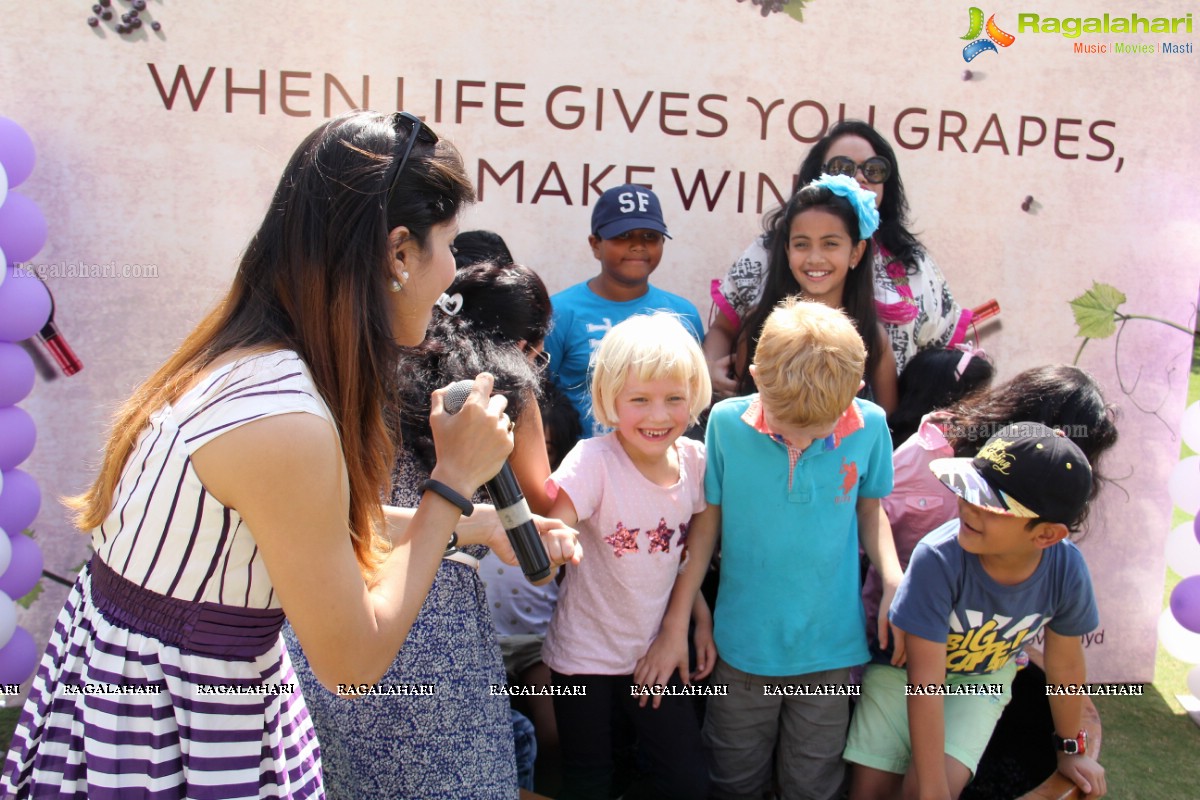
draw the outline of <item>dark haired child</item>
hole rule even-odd
[[[1045,627],[1044,664],[1048,685],[1079,685],[1086,682],[1086,667],[1081,637],[1100,623],[1089,573],[1079,549],[1066,538],[1080,527],[1092,490],[1092,471],[1082,451],[1062,433],[1035,422],[1018,422],[995,433],[975,458],[938,459],[929,468],[957,497],[959,517],[926,535],[917,546],[892,604],[889,619],[904,635],[895,645],[907,658],[907,671],[883,663],[868,665],[844,756],[853,764],[851,799],[907,797],[957,798],[973,774],[1009,697],[1018,653]],[[1050,695],[1059,770],[1089,797],[1102,797],[1106,790],[1104,770],[1090,755],[1081,723],[1082,697],[1078,694]]]
[[[896,370],[894,356],[878,318],[874,299],[870,240],[879,223],[875,194],[864,190],[850,177],[825,175],[796,192],[780,214],[772,234],[768,273],[763,293],[734,340],[733,364],[740,394],[752,393],[756,387],[748,367],[754,360],[758,339],[766,320],[781,300],[795,295],[846,311],[866,346],[863,396],[890,412],[896,403]]]
[[[502,265],[514,264],[514,259],[504,239],[497,233],[486,230],[461,231],[454,239],[455,260],[457,269],[486,261]]]
[[[952,349],[929,349],[917,353],[902,370],[898,382],[898,403],[888,419],[894,446],[898,446],[915,433],[923,417],[930,412],[944,408],[978,390],[986,389],[990,384],[996,370],[984,352],[970,344],[961,344]]]
[[[650,285],[649,278],[662,260],[665,237],[670,239],[657,195],[644,186],[627,184],[604,191],[593,209],[589,242],[594,258],[600,262],[600,273],[553,296],[553,326],[546,340],[546,351],[550,356],[549,370],[553,381],[567,394],[581,417],[584,439],[603,433],[608,429],[596,421],[591,408],[588,372],[593,355],[610,328],[634,314],[668,310],[678,315],[698,342],[702,339],[703,324],[695,306],[687,299]]]

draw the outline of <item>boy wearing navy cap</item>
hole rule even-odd
[[[1045,626],[1044,665],[1048,685],[1080,685],[1087,681],[1081,636],[1095,629],[1099,621],[1089,573],[1078,548],[1066,538],[1079,527],[1092,482],[1090,465],[1077,446],[1059,432],[1034,422],[1008,425],[991,438],[975,458],[936,459],[929,467],[958,498],[959,517],[930,533],[918,544],[889,612],[894,627],[903,630],[908,672],[878,663],[867,667],[844,758],[854,764],[851,799],[906,796],[957,798],[973,774],[1010,694],[1017,653]],[[1076,784],[1089,799],[1106,794],[1105,770],[1088,754],[1088,742],[1081,728],[1081,695],[1050,695],[1059,771]]]
[[[649,285],[649,277],[662,259],[665,238],[669,237],[658,197],[648,187],[626,184],[604,191],[593,209],[589,242],[594,256],[600,263],[600,272],[592,278],[552,296],[553,322],[543,348],[550,358],[549,367],[551,379],[568,397],[581,416],[584,438],[606,431],[592,416],[588,373],[591,358],[606,333],[616,324],[635,314],[662,310],[676,313],[697,339],[702,340],[703,325],[696,307],[684,298]]]

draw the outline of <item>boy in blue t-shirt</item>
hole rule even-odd
[[[702,340],[703,325],[696,307],[686,299],[650,285],[648,279],[662,258],[665,238],[669,238],[658,198],[650,189],[632,184],[627,184],[604,191],[593,210],[589,242],[594,256],[600,263],[600,273],[594,277],[552,296],[553,313],[551,330],[543,345],[549,359],[550,378],[569,398],[580,415],[585,438],[607,431],[592,416],[589,383],[589,368],[593,354],[606,333],[616,324],[635,314],[662,310],[677,313],[698,342]]]
[[[866,348],[852,321],[839,309],[791,298],[772,312],[763,328],[751,370],[760,393],[716,403],[707,426],[706,510],[693,517],[688,536],[689,559],[673,593],[657,639],[646,657],[645,683],[661,682],[675,667],[687,674],[687,620],[720,534],[721,562],[713,630],[719,658],[710,682],[727,688],[727,695],[709,697],[703,732],[715,797],[760,797],[777,782],[784,797],[838,797],[844,774],[842,754],[849,717],[849,669],[868,660],[865,619],[859,592],[859,544],[885,579],[879,638],[888,641],[886,610],[902,575],[880,500],[892,490],[891,442],[882,408],[855,396],[861,387]]]
[[[897,650],[906,650],[908,671],[885,665],[868,665],[844,756],[853,764],[852,800],[909,796],[957,798],[974,772],[1010,695],[1016,656],[1045,626],[1044,667],[1048,686],[1065,687],[1061,695],[1048,691],[1058,753],[1058,770],[1091,798],[1106,794],[1105,770],[1089,755],[1086,734],[1081,728],[1081,686],[1087,677],[1081,636],[1097,627],[1099,620],[1089,574],[1080,551],[1066,539],[1083,517],[1092,487],[1091,469],[1081,450],[1061,433],[1038,423],[1020,422],[1000,429],[974,458],[935,459],[929,468],[958,496],[959,517],[927,534],[918,545],[892,605],[891,621],[903,638],[897,637]]]

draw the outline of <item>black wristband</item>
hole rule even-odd
[[[420,487],[422,492],[431,491],[437,494],[458,508],[463,516],[470,517],[474,509],[473,503],[450,487],[439,481],[431,478],[424,481]]]

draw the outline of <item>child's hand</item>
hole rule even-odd
[[[877,617],[877,635],[880,648],[886,650],[889,641],[888,637],[891,627],[888,614],[898,586],[885,581],[882,590],[882,594]],[[899,662],[893,661],[892,663],[897,666],[901,665],[903,661]]]
[[[904,667],[907,661],[907,653],[905,647],[905,633],[902,629],[892,626],[891,628],[893,639],[893,652],[891,664],[896,667]]]
[[[459,547],[474,544],[485,544],[504,563],[515,566],[518,562],[505,530],[501,524],[493,506],[480,503],[471,518],[463,518],[458,527]],[[578,541],[578,533],[558,519],[552,519],[533,515],[533,521],[537,527],[551,564],[551,575],[536,584],[542,585],[554,579],[555,569],[564,564],[578,564],[583,556],[583,550]]]
[[[1084,794],[1086,800],[1091,800],[1105,796],[1107,787],[1104,768],[1092,758],[1086,755],[1070,755],[1058,752],[1058,771],[1075,783]]]
[[[691,681],[697,681],[702,680],[710,674],[715,666],[717,654],[711,623],[707,625],[696,624],[693,635],[693,642],[696,653],[696,671],[691,674]]]
[[[718,357],[709,363],[710,380],[712,386],[714,401],[734,396],[737,392],[737,381],[732,377],[734,366],[732,354]]]
[[[566,564],[578,565],[583,557],[583,549],[579,543],[577,531],[557,519],[546,518],[534,515],[533,519],[537,527],[543,544],[549,557],[552,570],[550,576],[534,585],[541,585],[553,580],[555,572],[559,566]]]
[[[682,633],[663,629],[644,655],[635,665],[634,683],[639,686],[667,685],[677,669],[682,682],[686,685],[690,683],[688,669],[688,655],[686,629]],[[657,709],[661,702],[661,696],[657,695],[653,697],[652,707]],[[639,707],[644,707],[649,697],[643,694],[639,701]]]

